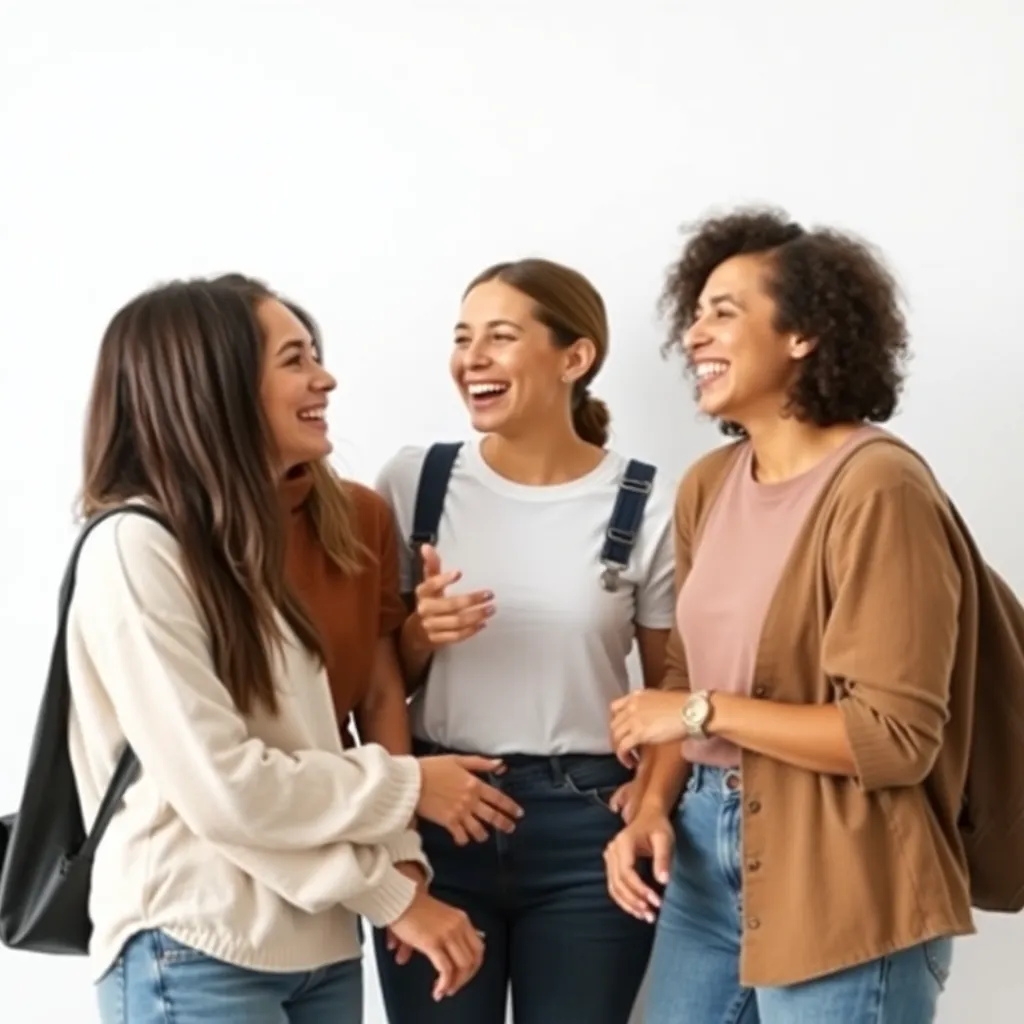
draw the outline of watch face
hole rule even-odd
[[[688,727],[695,729],[700,729],[706,716],[708,702],[702,697],[693,697],[686,704],[683,715],[684,720]]]

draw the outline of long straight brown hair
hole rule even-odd
[[[330,560],[346,575],[354,576],[364,569],[371,553],[357,533],[355,504],[344,482],[335,472],[327,459],[320,459],[307,464],[312,483],[307,505],[319,543]],[[323,357],[323,337],[318,323],[308,310],[294,301],[275,292],[262,281],[239,273],[229,273],[214,279],[214,283],[232,287],[245,297],[253,311],[266,299],[278,300],[294,314],[310,333],[319,357]]]
[[[163,512],[181,548],[184,569],[207,621],[214,667],[241,713],[260,705],[273,713],[278,708],[271,667],[272,648],[285,642],[278,612],[308,650],[323,658],[318,632],[286,583],[283,517],[269,431],[260,400],[264,344],[254,308],[237,289],[207,280],[176,281],[144,292],[115,313],[103,336],[87,415],[81,507],[85,517],[141,497]]]

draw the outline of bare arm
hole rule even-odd
[[[362,742],[381,744],[389,753],[397,755],[411,753],[411,740],[402,674],[399,666],[394,636],[389,635],[378,637],[369,690],[354,714]]]

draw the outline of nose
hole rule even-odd
[[[683,339],[683,347],[686,352],[691,355],[697,350],[705,346],[711,342],[713,339],[700,318],[694,320],[684,334]]]
[[[483,333],[472,338],[464,349],[464,361],[466,366],[470,368],[478,368],[488,365],[490,360],[488,340]]]
[[[337,385],[337,380],[331,373],[321,366],[317,370],[311,383],[313,390],[326,393],[334,390]]]

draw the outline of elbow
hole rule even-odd
[[[859,705],[852,701],[842,701],[845,725],[857,781],[864,792],[921,785],[933,771],[941,746],[941,731],[926,731],[882,715],[864,705]]]

